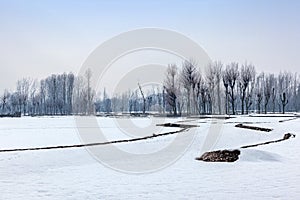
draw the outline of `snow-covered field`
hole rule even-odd
[[[0,153],[0,199],[133,199],[300,199],[300,162],[299,158],[300,148],[300,119],[293,120],[280,123],[277,121],[288,118],[284,117],[264,117],[254,116],[250,117],[240,116],[239,117],[225,120],[218,133],[213,127],[218,125],[218,120],[204,119],[191,120],[181,123],[198,125],[199,127],[191,129],[187,132],[181,133],[182,141],[195,131],[196,135],[191,144],[184,149],[174,162],[160,168],[156,166],[146,173],[126,173],[103,165],[83,148],[78,148],[4,153]],[[73,117],[23,117],[21,118],[0,118],[0,149],[6,149],[80,144],[81,140]],[[233,149],[245,145],[282,138],[285,132],[295,133],[297,137],[279,143],[247,149],[242,149],[240,159],[233,163],[207,163],[194,160],[205,148],[214,149]],[[146,130],[153,118],[141,118],[119,119],[121,123],[116,125],[113,118],[97,118],[98,123],[108,140],[127,139],[133,137],[145,136],[151,133],[144,133],[134,132],[133,125]],[[112,145],[130,154],[141,154],[145,155],[157,152],[171,145],[182,149],[181,143],[175,142],[176,134],[146,140]],[[238,123],[247,123],[263,127],[275,129],[269,133],[233,127]],[[127,158],[118,157],[113,162],[118,166],[133,165],[137,167],[142,164],[143,160],[139,160],[140,164]],[[154,134],[177,130],[177,128],[156,127]],[[168,154],[161,154],[160,160],[169,160]],[[168,122],[174,122],[186,119],[167,119]],[[118,126],[122,127],[127,134],[122,133]],[[116,158],[112,154],[112,159]]]

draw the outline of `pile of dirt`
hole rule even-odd
[[[283,138],[283,140],[289,139],[291,137],[295,138],[297,136],[294,134],[290,133],[286,133]]]
[[[201,157],[195,159],[197,160],[201,160],[207,162],[234,162],[239,159],[240,151],[241,150],[216,150],[218,151],[213,151],[204,153]]]

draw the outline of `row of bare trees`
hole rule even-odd
[[[167,110],[174,115],[185,113],[189,115],[194,114],[247,114],[250,112],[262,113],[279,112],[285,113],[287,111],[294,112],[298,112],[300,107],[300,84],[298,75],[287,72],[284,72],[277,75],[273,74],[267,74],[263,72],[257,75],[255,68],[252,64],[245,63],[241,65],[235,62],[224,65],[220,62],[214,62],[207,67],[202,73],[194,61],[185,61],[180,69],[174,64],[168,66],[164,83],[164,87],[166,92]]]
[[[17,81],[16,87],[16,91],[12,92],[5,90],[1,98],[1,114],[12,114],[18,112],[22,113],[24,115],[59,115],[82,114],[94,114],[94,92],[91,87],[90,84],[92,73],[88,69],[84,77],[76,77],[73,73],[53,74],[46,78],[39,81],[28,78],[24,78]]]
[[[201,71],[196,62],[191,61],[184,61],[180,67],[174,64],[168,65],[165,75],[165,79],[163,83],[163,87],[154,87],[147,92],[139,82],[135,90],[129,90],[120,94],[114,94],[110,98],[105,89],[101,92],[96,93],[91,86],[92,71],[88,69],[84,76],[75,76],[71,73],[55,74],[39,81],[26,78],[17,81],[16,88],[14,92],[5,91],[0,97],[0,108],[1,114],[10,114],[21,111],[23,115],[70,115],[72,114],[89,115],[101,112],[105,113],[116,112],[140,112],[145,114],[145,112],[166,113],[173,115],[226,114],[243,114],[254,113],[298,112],[300,108],[300,83],[298,75],[287,72],[279,73],[278,75],[261,72],[258,75],[253,64],[245,63],[241,65],[235,62],[225,65],[220,61],[211,63],[209,66]]]

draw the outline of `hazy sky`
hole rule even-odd
[[[26,0],[0,0],[0,93],[6,88],[13,89],[18,78],[26,77],[41,78],[53,73],[67,72],[72,71],[76,73],[89,54],[102,42],[120,33],[134,29],[146,27],[155,27],[175,30],[193,39],[202,46],[213,60],[220,60],[226,63],[232,61],[244,62],[246,60],[253,63],[259,72],[261,70],[278,73],[281,69],[300,73],[300,59],[299,55],[300,49],[300,1],[281,1],[271,0],[231,1],[195,0],[169,1],[163,0],[143,1],[123,1],[119,0],[95,1]]]

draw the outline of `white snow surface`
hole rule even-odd
[[[245,145],[283,138],[284,133],[288,132],[296,134],[296,137],[282,142],[246,149],[241,149],[240,159],[233,163],[208,163],[195,160],[195,158],[201,156],[203,144],[206,140],[210,128],[216,120],[210,119],[195,119],[180,123],[199,125],[183,134],[188,135],[190,131],[197,129],[197,134],[192,143],[180,158],[168,166],[148,173],[135,174],[120,172],[104,166],[95,159],[83,148],[0,153],[0,199],[21,199],[25,200],[44,199],[164,199],[300,199],[300,162],[299,158],[300,148],[300,118],[279,123],[280,120],[289,118],[281,116],[270,117],[257,115],[253,116],[240,116],[225,120],[220,133],[210,150],[229,149],[235,149]],[[81,144],[75,122],[74,117],[23,117],[21,118],[0,118],[0,149],[6,149]],[[176,135],[168,135],[147,140],[113,145],[127,152],[134,153],[151,153],[163,148],[172,143]],[[130,136],[130,125],[126,130],[129,134],[120,131],[113,118],[98,117],[98,123],[109,140],[127,139],[138,136],[138,132]],[[274,128],[272,132],[264,132],[244,129],[233,127],[239,123],[243,123],[255,126]],[[125,123],[127,119],[142,128],[148,126],[151,122],[152,118],[123,118]],[[155,134],[178,130],[178,128],[167,128],[158,128]],[[185,120],[184,118],[170,118],[166,122],[173,122]],[[130,161],[121,159],[116,161],[125,165]]]

